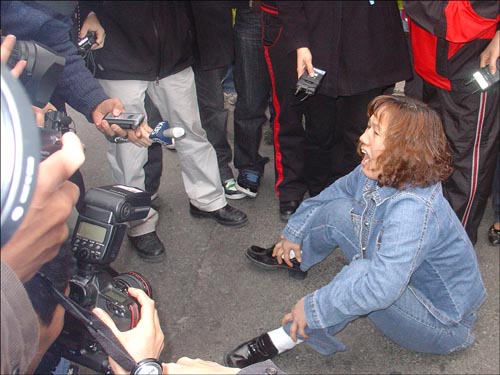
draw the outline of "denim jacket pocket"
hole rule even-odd
[[[263,45],[267,47],[271,47],[275,45],[281,37],[282,31],[282,25],[278,15],[262,11],[262,25],[263,29],[262,40]]]

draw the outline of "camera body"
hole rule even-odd
[[[140,318],[140,308],[135,299],[126,294],[128,287],[140,288],[152,297],[152,289],[149,283],[143,276],[136,272],[117,273],[110,265],[118,255],[127,226],[126,222],[145,218],[150,208],[150,195],[142,190],[122,185],[113,185],[90,189],[85,195],[85,206],[78,218],[71,240],[72,252],[77,261],[78,271],[70,280],[70,299],[89,311],[97,306],[107,312],[121,331],[129,330],[136,326]],[[109,369],[106,354],[87,330],[84,325],[69,314],[66,314],[64,326],[62,332],[49,351],[101,373],[109,373]]]

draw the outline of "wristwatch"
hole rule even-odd
[[[131,372],[131,375],[162,375],[162,366],[161,362],[154,358],[147,358],[138,362]]]

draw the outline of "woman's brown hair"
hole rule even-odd
[[[379,178],[379,184],[386,186],[390,186],[398,189],[407,186],[415,186],[424,187],[445,180],[452,172],[452,159],[447,140],[440,118],[436,112],[420,101],[409,97],[388,95],[381,95],[372,100],[368,106],[368,119],[373,115],[379,120],[387,124],[385,135],[385,151],[377,158],[377,164],[382,166],[382,172]]]

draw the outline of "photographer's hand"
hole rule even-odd
[[[46,106],[43,108],[32,106],[32,108],[35,114],[35,118],[37,126],[40,127],[44,127],[45,119],[45,113],[52,111],[57,111],[57,110],[54,105],[52,105],[49,101]]]
[[[16,42],[16,37],[13,35],[7,35],[1,44],[1,49],[0,53],[1,59],[1,63],[5,64],[8,60]],[[25,68],[27,63],[26,60],[19,60],[14,67],[10,71],[13,76],[17,78],[21,75]]]
[[[87,16],[81,27],[79,35],[80,38],[84,38],[88,32],[95,32],[96,38],[96,42],[91,46],[91,50],[96,50],[101,48],[104,46],[105,36],[106,36],[104,28],[101,25],[95,13],[91,11]]]
[[[23,283],[31,279],[39,268],[57,255],[60,245],[66,240],[69,231],[66,222],[79,196],[79,190],[77,186],[67,180],[83,163],[85,158],[82,145],[79,139],[74,133],[68,132],[62,136],[63,145],[61,150],[56,152],[40,163],[38,176],[32,201],[22,223],[12,237],[1,249],[1,261],[7,264],[16,274]]]
[[[116,326],[112,319],[104,310],[97,308],[93,309],[94,314],[104,322],[112,331],[120,342],[136,362],[138,362],[146,358],[154,358],[158,359],[164,347],[164,336],[160,326],[158,314],[153,300],[147,296],[145,292],[139,289],[133,288],[128,288],[129,295],[136,298],[141,307],[141,318],[135,328],[125,332],[121,332]],[[128,373],[109,356],[109,361],[114,374],[125,374]]]

